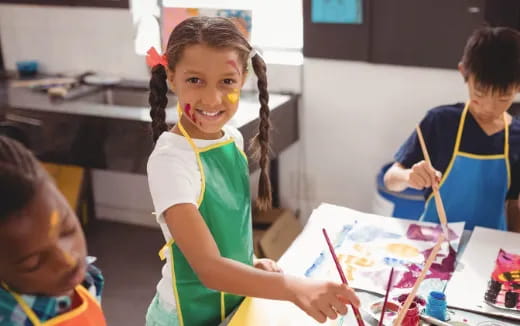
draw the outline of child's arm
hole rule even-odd
[[[507,209],[508,229],[510,231],[516,232],[520,232],[520,201],[518,200],[507,200],[506,205]]]
[[[165,220],[172,235],[180,249],[201,281],[206,287],[221,291],[239,295],[291,301],[319,322],[325,322],[327,318],[336,318],[338,313],[345,314],[347,310],[346,303],[351,303],[358,307],[360,303],[353,290],[345,285],[327,281],[320,281],[308,280],[282,274],[264,271],[221,256],[218,248],[205,222],[196,207],[192,204],[179,204],[171,207],[165,212]]]
[[[401,164],[397,162],[385,173],[384,179],[384,183],[387,188],[392,191],[399,192],[404,190],[409,187],[421,190],[421,189],[431,187],[438,184],[440,181],[441,173],[429,165],[426,161],[422,160],[408,169]]]

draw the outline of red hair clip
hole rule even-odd
[[[148,66],[152,68],[157,65],[161,65],[165,67],[167,67],[167,60],[165,55],[160,55],[154,47],[151,47],[147,52],[146,62]]]

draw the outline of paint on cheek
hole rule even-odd
[[[50,216],[50,220],[49,225],[50,223],[49,232],[49,237],[52,238],[56,237],[58,235],[58,231],[59,215],[57,211],[53,211],[51,215]]]
[[[188,117],[188,118],[192,119],[191,106],[190,104],[186,104],[185,106],[185,110],[184,110],[186,114]]]
[[[234,90],[226,95],[226,96],[230,103],[235,104],[238,102],[240,95],[240,93],[238,89],[234,89]]]
[[[67,264],[68,265],[72,267],[76,265],[76,259],[75,259],[68,253],[62,250],[62,253]]]

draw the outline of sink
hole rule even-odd
[[[106,88],[94,93],[83,96],[77,99],[78,102],[84,102],[100,104],[143,108],[144,107],[149,107],[148,97],[150,92],[146,89],[126,88]],[[171,93],[167,93],[168,101],[168,105],[171,106],[176,103],[177,99],[175,95]]]

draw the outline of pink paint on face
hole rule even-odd
[[[226,63],[230,65],[236,70],[239,75],[241,75],[240,69],[239,69],[237,64],[236,62],[232,60],[228,60]]]
[[[184,110],[186,114],[188,117],[188,118],[192,119],[191,109],[191,105],[190,104],[186,104],[185,106],[185,110]]]

